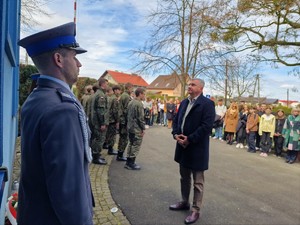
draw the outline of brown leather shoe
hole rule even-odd
[[[186,224],[191,224],[195,222],[199,219],[200,213],[196,212],[192,212],[187,218],[186,216],[185,223]]]
[[[190,204],[185,202],[179,202],[174,204],[173,204],[169,206],[169,209],[172,210],[189,210],[190,208]]]

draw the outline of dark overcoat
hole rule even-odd
[[[186,117],[183,129],[181,131],[181,127],[186,110],[189,103],[188,99],[183,100],[176,115],[174,119],[173,125],[173,129],[172,134],[182,134],[188,136],[188,140],[190,143],[185,149],[177,143],[175,153],[175,161],[179,163],[183,167],[198,171],[203,171],[208,169],[209,155],[209,136],[211,133],[213,125],[215,118],[215,107],[213,101],[205,97],[201,94],[197,99],[194,104],[190,111]]]
[[[39,78],[37,87],[27,99],[22,108],[21,121],[21,143],[22,149],[21,174],[19,190],[19,194],[18,213],[17,217],[18,225],[55,225],[59,224],[74,225],[93,224],[92,220],[93,214],[93,200],[88,169],[88,160],[84,147],[84,134],[80,120],[79,113],[81,111],[79,102],[75,99],[70,91],[62,85],[51,80]]]

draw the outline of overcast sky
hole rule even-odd
[[[149,34],[150,27],[147,21],[146,15],[148,14],[151,8],[155,8],[157,0],[77,0],[77,34],[76,39],[80,46],[88,50],[88,53],[77,56],[83,65],[80,72],[80,76],[99,78],[105,70],[115,70],[132,73],[132,68],[134,64],[130,58],[130,50],[142,47]],[[295,93],[290,90],[290,100],[296,100],[300,101],[300,79],[288,74],[289,68],[281,66],[277,69],[271,68],[269,65],[261,66],[259,73],[262,74],[261,85],[262,92],[261,96],[286,100],[287,96],[287,89],[298,88],[299,92]],[[32,30],[28,32],[21,32],[21,37],[46,29],[48,29],[74,20],[74,0],[51,0],[45,7],[52,15],[50,18],[46,17],[39,17],[40,24]],[[149,75],[143,78],[149,83],[156,78]],[[216,94],[207,88],[204,93],[212,95]],[[24,62],[24,51],[22,48],[21,53],[21,62]]]

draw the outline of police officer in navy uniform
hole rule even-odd
[[[81,48],[75,39],[75,23],[68,23],[30,36],[19,41],[19,45],[25,48],[39,71],[40,75],[37,82],[37,86],[27,99],[22,108],[21,117],[22,158],[17,219],[18,225],[28,224],[33,225],[46,225],[63,224],[68,225],[93,224],[93,207],[94,203],[91,188],[88,167],[92,159],[89,144],[90,133],[85,113],[80,103],[69,89],[77,80],[81,64],[76,57],[76,55],[87,51]]]

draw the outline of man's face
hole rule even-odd
[[[265,111],[266,110],[266,106],[267,105],[263,104],[261,106],[261,111]]]
[[[114,92],[115,95],[118,96],[120,95],[121,91],[120,89],[115,89]]]
[[[64,56],[62,56],[63,63],[62,61],[63,66],[61,69],[63,74],[65,77],[66,81],[69,85],[73,85],[77,81],[79,73],[79,69],[82,65],[78,59],[76,57],[76,52],[73,50],[66,50]]]
[[[218,105],[221,106],[223,105],[223,101],[218,101]]]
[[[108,82],[106,80],[105,82],[101,84],[101,88],[104,90],[106,90],[108,86]]]
[[[195,97],[202,93],[203,89],[203,88],[198,80],[191,80],[188,85],[188,94],[189,94],[194,97]]]
[[[140,98],[143,102],[145,100],[145,96],[146,96],[145,92],[141,93],[140,94]]]

